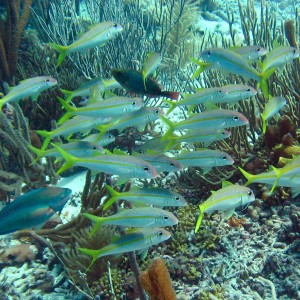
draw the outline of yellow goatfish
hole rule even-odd
[[[213,192],[211,196],[203,203],[199,205],[200,212],[195,228],[195,233],[197,233],[201,224],[203,218],[204,212],[210,213],[214,211],[225,212],[227,217],[231,216],[235,208],[240,206],[244,206],[255,200],[255,196],[253,192],[250,188],[243,186],[239,185],[235,185],[229,182],[223,182],[220,190]]]
[[[36,100],[40,93],[47,89],[48,89],[57,84],[57,80],[49,76],[40,76],[36,77],[30,78],[20,81],[18,85],[13,87],[10,87],[9,90],[8,94],[3,97],[0,101],[0,111],[1,109],[4,104],[13,102],[15,103],[25,98],[29,98],[29,96],[32,100]]]
[[[163,228],[138,228],[134,230],[127,231],[126,234],[120,237],[101,249],[95,250],[83,248],[77,248],[82,253],[91,256],[92,260],[87,270],[88,271],[98,258],[109,255],[121,254],[123,253],[146,249],[153,245],[160,243],[170,238],[171,234]]]
[[[114,22],[108,21],[104,21],[106,22],[99,23],[92,26],[89,31],[88,31],[82,35],[76,40],[71,44],[67,46],[60,45],[53,43],[48,43],[49,46],[60,53],[58,59],[56,66],[57,68],[61,64],[64,58],[70,53],[75,52],[79,52],[83,53],[89,49],[97,46],[101,46],[105,44],[109,40],[113,38],[120,32],[124,29],[120,24]]]

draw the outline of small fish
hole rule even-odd
[[[251,174],[246,171],[240,167],[239,168],[239,169],[243,175],[247,180],[245,186],[247,186],[253,183],[259,183],[263,184],[272,185],[273,186],[276,181],[277,177],[275,171],[273,170],[266,172],[258,174]],[[300,174],[296,174],[298,175],[286,176],[281,176],[278,181],[277,184],[278,186],[289,187],[298,187],[300,184]]]
[[[83,253],[92,257],[92,261],[90,265],[87,270],[93,265],[98,258],[109,255],[120,254],[144,249],[149,247],[160,243],[170,238],[171,234],[163,228],[140,228],[142,229],[131,230],[117,239],[113,242],[106,246],[98,250],[95,250],[83,248],[78,248],[79,251]]]
[[[95,78],[81,84],[79,88],[73,91],[69,91],[64,89],[60,89],[63,94],[67,96],[65,100],[67,103],[71,101],[74,97],[84,97],[88,98],[92,95],[92,91],[95,90],[99,90],[103,92],[104,92],[110,89],[118,88],[122,88],[120,84],[113,78]]]
[[[199,206],[200,213],[195,227],[195,232],[197,233],[200,227],[203,218],[204,212],[211,213],[214,211],[225,212],[227,216],[231,216],[235,208],[240,206],[244,206],[255,200],[255,196],[252,190],[247,187],[238,185],[234,185],[228,182],[225,182],[220,190],[213,192],[211,196],[207,200],[201,204]]]
[[[212,87],[210,88],[205,88],[199,89],[195,92],[197,93],[189,94],[185,94],[183,99],[182,99],[178,101],[174,102],[167,100],[162,100],[167,103],[170,107],[166,114],[169,114],[175,108],[178,106],[192,106],[193,109],[196,105],[203,104],[207,102],[217,103],[214,101],[222,99],[227,93],[226,89],[222,89],[221,87]],[[191,110],[190,108],[189,111]]]
[[[88,31],[82,35],[70,45],[66,46],[59,45],[54,43],[48,43],[49,46],[60,53],[57,62],[56,67],[60,66],[65,57],[70,53],[75,52],[79,52],[83,53],[87,51],[87,50],[96,46],[103,46],[107,41],[112,39],[119,33],[123,30],[123,27],[119,24],[109,21],[104,21],[106,22],[99,23],[92,26],[89,31]]]
[[[203,149],[195,151],[182,151],[177,157],[176,155],[176,160],[185,168],[192,166],[197,166],[202,168],[206,174],[213,167],[231,165],[235,162],[230,155],[225,152],[219,150]]]
[[[257,94],[257,91],[252,87],[248,85],[244,84],[231,84],[229,85],[225,85],[221,87],[221,89],[227,91],[226,95],[219,100],[214,103],[235,103],[241,100],[244,100],[254,96]]]
[[[253,45],[249,46],[233,47],[231,47],[228,49],[235,52],[245,59],[250,63],[254,63],[255,62],[260,58],[265,55],[266,55],[267,51],[265,48],[259,46]]]
[[[284,97],[278,96],[276,97],[274,97],[270,98],[268,102],[267,102],[263,111],[261,114],[262,123],[263,133],[267,132],[266,131],[267,126],[267,122],[266,121],[271,118],[279,112],[287,103],[286,99]]]
[[[116,137],[112,134],[108,132],[103,134],[97,133],[89,135],[83,139],[81,140],[84,141],[94,143],[95,143],[103,147],[115,141]]]
[[[59,125],[74,115],[78,115],[92,117],[96,118],[97,117],[105,117],[109,116],[114,118],[121,117],[124,113],[133,112],[139,110],[143,105],[143,98],[135,98],[123,97],[115,96],[117,97],[112,97],[106,100],[100,101],[95,102],[79,108],[72,106],[65,102],[62,98],[58,97],[58,100],[67,111],[60,119],[58,122]]]
[[[45,150],[47,147],[52,138],[56,137],[57,136],[68,136],[74,133],[79,132],[84,132],[82,133],[88,132],[92,129],[97,127],[103,124],[106,124],[111,121],[112,117],[102,117],[94,118],[83,116],[75,116],[75,117],[71,119],[66,121],[66,122],[50,132],[42,130],[37,130],[36,132],[40,135],[44,137],[45,139],[43,144],[41,150]]]
[[[178,219],[170,212],[159,208],[151,207],[139,207],[141,208],[126,209],[122,210],[122,211],[107,217],[101,217],[93,215],[87,213],[83,213],[84,216],[96,223],[91,232],[91,236],[100,228],[102,224],[107,225],[112,225],[130,227],[158,227],[173,226],[178,224]]]
[[[158,187],[150,188],[144,188],[132,189],[127,192],[121,192],[123,193],[118,192],[109,186],[107,184],[106,188],[111,196],[105,204],[103,209],[105,210],[109,208],[115,201],[120,200],[124,200],[132,202],[141,202],[148,205],[152,205],[161,207],[168,206],[175,206],[173,207],[183,206],[187,205],[187,203],[183,196],[169,189],[165,188],[156,188]]]
[[[155,152],[158,153],[162,153],[168,144],[169,143],[167,140],[163,141],[161,141],[161,136],[155,136],[151,138],[150,138],[140,145],[138,145],[138,152],[143,153],[147,152],[150,149]]]
[[[157,172],[174,172],[182,170],[182,167],[180,163],[175,159],[164,154],[160,153],[161,154],[147,153],[143,154],[137,153],[133,153],[134,156],[142,159],[154,166]]]
[[[291,162],[286,165],[282,168],[279,169],[272,166],[272,168],[276,175],[276,180],[274,183],[270,192],[271,195],[279,181],[282,177],[294,177],[298,176],[299,173],[300,175],[300,155],[299,155],[295,157],[294,157]]]
[[[144,84],[145,90],[146,88],[146,77],[154,72],[160,64],[162,60],[162,58],[160,54],[155,52],[152,52],[147,54],[147,57],[143,64],[142,69],[142,76]]]
[[[129,92],[136,94],[143,95],[154,98],[161,97],[165,97],[170,98],[176,100],[179,98],[180,93],[178,92],[163,91],[160,85],[152,78],[146,77],[145,86],[144,85],[143,77],[141,72],[135,70],[127,69],[112,69],[112,75],[120,84],[124,88]]]
[[[267,80],[273,73],[273,69],[260,73],[253,66],[249,64],[245,58],[234,52],[227,49],[217,48],[209,48],[201,52],[199,58],[201,61],[194,59],[191,60],[200,66],[200,67],[191,78],[195,78],[200,75],[200,73],[207,69],[215,68],[221,71],[236,74],[241,76],[245,78],[251,78],[259,82],[259,84],[265,96],[269,95]]]
[[[104,87],[103,82],[101,78],[95,78],[81,84],[79,88],[73,91],[63,90],[65,89],[60,89],[60,90],[63,94],[67,96],[68,97],[64,100],[67,102],[69,102],[75,97],[89,97],[91,92],[91,89],[96,88],[104,89]]]
[[[201,52],[200,51],[199,59],[205,62],[204,63],[198,62],[198,65],[200,65],[200,69],[193,77],[197,77],[201,72],[208,68],[214,68],[231,73],[235,74],[240,75],[246,78],[251,78],[260,81],[261,79],[261,74],[252,66],[243,57],[236,53],[227,49],[217,48],[208,48]],[[196,62],[196,60],[193,61]]]
[[[173,123],[168,119],[163,116],[160,117],[161,119],[169,128],[165,134],[163,135],[162,139],[166,139],[176,130],[188,129],[192,131],[200,130],[204,131],[213,129],[215,127],[216,131],[231,127],[243,126],[249,123],[248,119],[242,114],[238,112],[233,110],[219,109],[214,109],[195,114],[188,118],[184,120],[177,123]]]
[[[83,141],[74,141],[76,142],[72,142],[65,144],[60,144],[59,147],[63,149],[72,155],[76,156],[77,157],[82,157],[93,156],[105,153],[105,151],[102,146],[99,145],[94,143]],[[53,148],[46,150],[42,150],[34,147],[30,145],[27,146],[38,156],[36,159],[37,160],[43,157],[62,157],[60,153],[57,149]]]
[[[204,131],[201,130],[184,134],[184,135],[179,136],[173,135],[168,137],[169,142],[165,148],[165,152],[166,151],[170,149],[173,149],[173,147],[180,143],[194,144],[195,143],[201,143],[205,146],[203,147],[208,147],[212,142],[223,140],[230,137],[232,133],[226,130],[220,130],[218,131],[211,129],[210,130]],[[150,149],[152,148],[147,148]]]
[[[239,169],[246,179],[247,179],[246,186],[251,184],[254,183],[259,183],[273,186],[277,179],[277,176],[274,170],[255,175],[251,174],[239,167]],[[279,177],[277,184],[279,186],[287,187],[291,188],[292,195],[292,199],[299,195],[300,191],[299,186],[300,188],[300,176],[298,173],[297,175],[283,176]]]
[[[3,208],[0,212],[0,235],[11,233],[19,230],[26,229],[36,228],[40,227],[57,212],[61,211],[68,200],[70,199],[72,191],[68,188],[52,187],[46,187],[33,190],[18,197],[12,202]]]
[[[124,114],[121,118],[111,122],[105,125],[98,126],[97,129],[101,130],[100,136],[106,132],[106,131],[111,130],[116,130],[122,131],[127,127],[137,127],[139,131],[140,130],[143,130],[146,124],[156,121],[158,118],[164,114],[163,110],[157,107],[151,106],[147,107],[143,107],[140,109],[134,112]]]
[[[38,76],[40,77],[35,77],[27,79],[20,81],[18,85],[13,87],[10,87],[7,95],[0,99],[0,112],[4,104],[14,102],[18,102],[22,99],[29,97],[31,97],[32,100],[36,100],[40,93],[56,85],[57,85],[57,80],[51,77],[47,76]]]
[[[292,61],[300,56],[300,50],[296,48],[287,46],[278,46],[271,51],[267,53],[265,58],[261,65],[262,72],[272,69],[275,71],[276,68]]]
[[[149,179],[157,177],[158,175],[154,167],[150,164],[145,161],[140,159],[136,157],[130,156],[109,154],[105,154],[93,157],[78,158],[73,156],[58,146],[54,144],[52,145],[60,152],[62,156],[66,161],[64,165],[57,171],[57,175],[58,174],[74,166],[79,166],[87,168],[94,172],[102,172],[110,174],[119,175],[122,179],[137,178],[149,178]]]

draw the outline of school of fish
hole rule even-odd
[[[230,128],[247,125],[249,121],[245,115],[233,106],[242,100],[253,99],[260,88],[267,102],[261,114],[262,132],[265,133],[268,120],[280,112],[287,102],[282,95],[269,95],[268,78],[281,66],[299,57],[299,49],[286,46],[278,46],[269,52],[264,48],[255,45],[227,49],[217,48],[204,49],[197,58],[190,59],[200,67],[191,77],[198,78],[204,70],[217,69],[241,76],[244,80],[251,79],[257,81],[257,88],[240,83],[208,88],[201,88],[190,94],[164,90],[163,86],[151,77],[164,60],[159,53],[149,53],[140,70],[123,69],[111,69],[112,78],[96,78],[84,83],[75,91],[60,90],[67,98],[57,98],[66,112],[57,123],[58,127],[49,132],[41,130],[37,131],[45,140],[40,150],[28,145],[38,158],[53,156],[66,162],[57,172],[59,174],[74,166],[85,167],[95,173],[102,172],[119,176],[118,183],[123,183],[133,178],[154,179],[162,172],[178,172],[191,166],[201,167],[204,175],[215,167],[232,165],[235,161],[228,153],[206,147],[217,141],[230,138]],[[111,196],[104,204],[104,209],[108,209],[114,202],[122,199],[131,202],[134,207],[106,217],[95,216],[87,213],[82,214],[96,224],[90,234],[94,234],[101,225],[122,226],[128,229],[125,234],[103,248],[98,250],[79,248],[81,252],[92,257],[91,266],[99,257],[144,249],[169,239],[172,234],[160,227],[176,225],[179,220],[170,212],[162,208],[166,206],[183,206],[188,203],[181,195],[168,189],[155,187],[141,188],[134,188],[127,192],[118,192],[110,186],[105,187]],[[60,211],[72,192],[68,189],[58,190],[50,187],[25,194],[2,210],[0,235],[23,228],[11,225],[17,220],[25,220],[26,228],[32,228],[48,219],[56,211]],[[249,187],[226,183],[198,207],[200,212],[195,228],[195,233],[199,230],[204,214],[218,211],[229,217],[237,206],[245,206],[255,200],[254,192]],[[123,31],[123,26],[115,22],[108,21],[95,25],[72,44],[65,46],[49,43],[50,47],[59,52],[57,67],[61,66],[64,59],[72,52],[85,52],[96,46],[102,46]],[[109,131],[118,130],[120,134],[125,128],[135,126],[139,130],[143,130],[147,124],[158,120],[162,121],[168,128],[163,135],[153,137],[139,147],[139,152],[129,154],[116,149],[111,153],[104,147],[116,139]],[[248,181],[246,185],[257,182],[264,183],[272,186],[271,193],[277,185],[293,187],[298,195],[300,163],[300,157],[296,157],[281,170],[276,168],[264,174],[252,175],[239,168]],[[30,97],[35,100],[41,92],[56,85],[57,81],[53,77],[42,76],[26,79],[10,90],[0,101],[0,106]],[[169,107],[166,112],[163,108],[145,105],[143,96],[155,98],[163,96],[163,102]],[[169,114],[178,107],[186,108],[187,118],[178,122],[171,120]],[[54,192],[61,192],[59,205],[42,194],[47,190]],[[113,89],[124,89],[137,97],[126,97],[107,92]],[[76,107],[72,102],[73,97],[83,97],[87,99],[84,106]],[[50,142],[56,137],[63,137],[69,142],[61,144]],[[32,202],[38,194],[44,200],[35,207]],[[27,211],[21,211],[24,200],[27,204]],[[201,143],[204,148],[198,149],[192,145]],[[75,137],[79,132],[83,137],[79,142]],[[226,109],[220,108],[217,104],[228,104]],[[100,89],[102,97],[98,97],[95,91]],[[182,142],[189,146],[181,149]],[[34,221],[33,216],[43,215]],[[200,108],[200,112],[195,112],[195,107]],[[174,149],[179,150],[178,154],[174,154]],[[31,202],[26,201],[28,196]]]

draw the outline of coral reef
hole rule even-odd
[[[34,260],[36,255],[29,244],[19,244],[4,250],[0,255],[0,260],[4,263],[12,262],[23,263],[26,261],[30,261]]]

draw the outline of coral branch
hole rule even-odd
[[[171,281],[169,272],[163,259],[161,258],[156,258],[152,263],[145,272],[140,275],[140,281],[142,285],[149,295],[152,300],[160,300],[165,299],[172,300],[176,300],[176,294]]]

